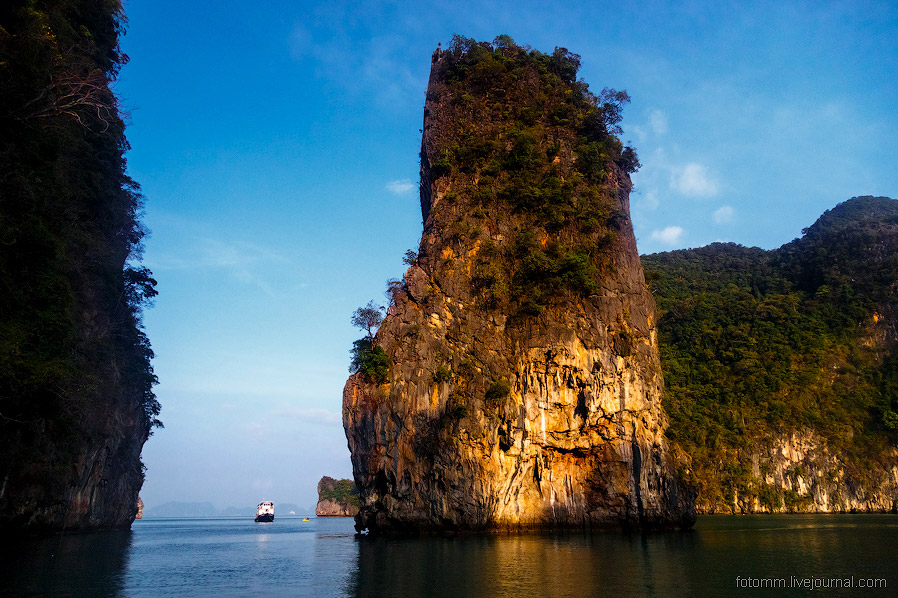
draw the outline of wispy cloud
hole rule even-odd
[[[649,125],[652,131],[656,135],[665,135],[668,131],[668,123],[665,113],[657,109],[653,109],[649,115]]]
[[[647,142],[652,138],[656,138],[665,135],[668,131],[668,125],[666,113],[658,109],[653,109],[648,113],[647,120],[640,124],[629,125],[627,129],[630,133],[634,134],[640,144]]]
[[[668,226],[667,228],[652,231],[651,235],[651,239],[669,246],[673,246],[679,244],[685,232],[683,228],[679,226]]]
[[[413,72],[406,59],[410,44],[409,33],[416,27],[414,22],[404,22],[405,15],[400,7],[368,6],[363,3],[335,0],[309,12],[303,22],[295,24],[287,40],[292,58],[297,61],[314,63],[317,76],[325,79],[352,92],[373,92],[375,100],[388,105],[409,100],[426,84],[426,72]]]
[[[660,201],[658,195],[658,191],[652,187],[647,190],[638,192],[637,197],[638,198],[637,202],[638,209],[646,211],[656,211],[660,205]]]
[[[291,261],[275,251],[259,245],[243,241],[228,241],[205,237],[187,240],[177,253],[169,252],[148,255],[147,265],[156,272],[167,271],[220,270],[239,282],[259,287],[262,291],[271,296],[276,296],[275,291],[262,275],[266,269],[270,269],[272,264],[287,264]]]
[[[178,270],[220,268],[230,270],[238,273],[247,271],[257,264],[264,262],[277,262],[286,263],[290,261],[274,251],[252,243],[241,241],[226,241],[210,238],[197,238],[191,247],[187,248],[177,255],[167,254],[156,256],[152,264],[152,268]]]
[[[265,425],[260,422],[249,422],[244,425],[244,429],[248,437],[258,440],[266,438],[269,433]]]
[[[691,196],[709,197],[716,195],[719,185],[712,177],[705,166],[695,162],[690,162],[681,167],[675,167],[671,168],[671,179],[670,184],[672,188],[684,195]]]
[[[717,224],[725,224],[733,222],[735,214],[734,209],[730,206],[722,206],[714,212],[712,217],[714,222]]]
[[[388,182],[385,187],[389,191],[397,195],[403,195],[414,191],[415,187],[411,180],[406,178],[407,179],[401,179]]]

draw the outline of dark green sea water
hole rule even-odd
[[[0,596],[297,596],[500,597],[773,596],[898,596],[898,517],[887,515],[702,516],[691,532],[640,534],[558,534],[467,536],[450,538],[385,539],[355,538],[350,519],[279,519],[269,524],[256,524],[250,519],[180,519],[136,521],[131,532],[107,532],[4,544],[0,566]]]

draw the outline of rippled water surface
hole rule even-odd
[[[452,538],[380,539],[355,538],[351,519],[280,519],[268,524],[256,524],[250,519],[194,519],[144,520],[135,522],[131,532],[107,532],[4,544],[0,566],[0,596],[364,596],[506,597],[657,596],[898,596],[898,517],[886,515],[781,515],[738,517],[701,517],[694,531],[650,534],[558,534],[467,536]]]

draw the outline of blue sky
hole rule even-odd
[[[373,298],[382,301],[386,279],[402,277],[404,250],[417,247],[422,225],[417,192],[420,131],[431,52],[455,33],[487,41],[502,33],[546,53],[561,45],[582,56],[580,75],[596,92],[607,86],[627,90],[633,100],[624,113],[624,138],[636,147],[644,167],[635,175],[630,207],[641,254],[727,241],[772,249],[795,238],[824,211],[857,194],[898,197],[898,8],[894,2],[366,2],[316,2],[128,0],[129,28],[121,44],[131,59],[115,87],[130,112],[128,166],[146,196],[146,265],[154,271],[160,295],[144,319],[155,352],[164,427],[143,448],[148,477],[141,495],[149,508],[171,500],[212,502],[219,507],[252,505],[263,499],[312,506],[320,476],[352,476],[339,414],[352,341],[362,335],[349,322],[352,311]]]

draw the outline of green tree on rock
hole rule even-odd
[[[390,365],[390,359],[383,349],[376,345],[375,335],[377,330],[384,318],[383,307],[376,305],[372,299],[366,306],[356,309],[352,316],[351,321],[353,325],[366,332],[367,336],[355,341],[350,352],[352,357],[349,369],[351,373],[361,373],[369,380],[378,384],[385,383]]]

